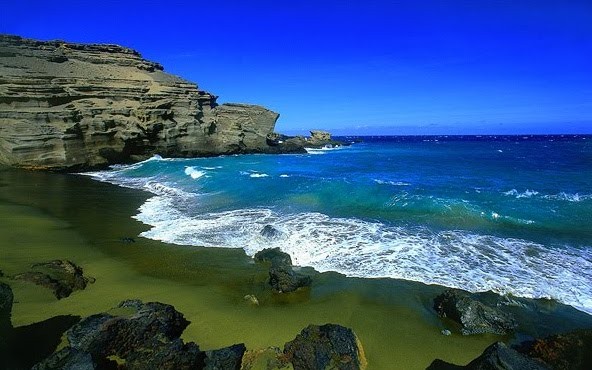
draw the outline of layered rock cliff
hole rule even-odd
[[[81,170],[140,160],[155,154],[174,157],[185,157],[240,153],[275,153],[283,151],[303,151],[297,147],[283,148],[271,147],[265,138],[273,132],[278,114],[261,106],[238,104],[216,104],[216,96],[198,89],[197,85],[165,72],[160,64],[145,60],[137,51],[119,46],[106,44],[78,44],[59,41],[38,41],[0,34],[0,163],[19,167],[58,170]]]

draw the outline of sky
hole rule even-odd
[[[300,133],[310,129],[326,129],[338,134],[461,134],[592,133],[592,0],[574,0],[496,0],[321,1],[160,1],[53,1],[3,0],[0,12],[0,32],[44,40],[59,39],[75,42],[113,43],[137,49],[145,58],[162,63],[166,71],[197,83],[200,88],[220,96],[219,102],[242,102],[262,105],[280,113],[276,130],[288,133]]]

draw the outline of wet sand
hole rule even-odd
[[[24,271],[33,263],[56,259],[69,259],[82,267],[87,275],[94,277],[96,282],[64,299],[57,301],[49,291],[28,283],[1,278],[12,286],[16,298],[11,319],[15,328],[29,325],[60,315],[84,316],[108,310],[124,299],[141,299],[145,301],[158,301],[174,305],[191,323],[182,336],[187,341],[195,341],[204,350],[222,347],[242,342],[250,349],[283,345],[309,324],[337,323],[352,328],[361,339],[368,361],[368,369],[425,369],[436,357],[463,365],[480,354],[485,347],[498,340],[511,341],[532,335],[540,336],[581,327],[592,327],[592,317],[568,307],[550,302],[542,305],[535,315],[518,315],[521,325],[518,336],[503,337],[492,335],[463,336],[454,332],[454,327],[438,318],[432,308],[432,300],[444,287],[391,279],[353,279],[334,273],[319,274],[309,269],[303,269],[313,275],[314,282],[311,289],[287,295],[272,294],[266,286],[267,269],[256,264],[240,250],[178,246],[136,237],[148,227],[130,217],[151,194],[97,182],[82,176],[7,170],[0,169],[0,270],[9,275]],[[253,293],[259,300],[260,306],[250,306],[242,297]],[[443,328],[453,329],[453,335],[445,336],[440,333]],[[135,238],[133,243],[122,242],[125,237]]]

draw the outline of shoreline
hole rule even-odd
[[[41,288],[24,283],[11,283],[15,292],[13,326],[29,325],[62,314],[87,315],[108,310],[124,299],[135,298],[172,304],[192,322],[182,336],[187,341],[194,341],[205,349],[221,347],[243,342],[251,349],[280,345],[291,339],[307,324],[337,323],[350,327],[359,335],[368,359],[368,369],[425,369],[436,357],[457,363],[466,363],[480,354],[485,347],[498,340],[511,341],[513,336],[480,335],[476,336],[443,336],[440,332],[446,325],[433,313],[432,300],[444,287],[402,280],[350,278],[334,273],[320,273],[303,268],[313,275],[313,288],[287,296],[275,295],[266,291],[267,270],[253,263],[243,250],[222,248],[186,247],[137,237],[149,227],[131,218],[139,206],[150,197],[149,193],[99,182],[83,176],[0,169],[0,210],[3,221],[14,220],[13,224],[4,224],[3,235],[10,235],[4,243],[0,268],[8,275],[16,273],[33,263],[55,258],[71,258],[97,281],[85,290],[74,293],[71,297],[58,301]],[[521,319],[520,335],[541,336],[577,328],[592,327],[592,316],[557,303],[547,302],[548,308],[532,316],[530,322]],[[255,307],[248,306],[242,298],[247,294],[255,294],[262,305]],[[127,244],[120,240],[126,237],[135,238],[136,242]],[[546,318],[544,324],[538,323],[541,317]],[[546,302],[539,302],[542,310]]]

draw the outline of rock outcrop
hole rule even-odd
[[[434,299],[434,308],[439,316],[448,318],[456,322],[461,325],[461,332],[465,335],[486,333],[490,333],[503,335],[511,331],[516,328],[517,324],[511,314],[504,312],[498,308],[487,305],[481,302],[472,294],[468,292],[456,289],[448,289]]]
[[[302,152],[303,148],[299,145],[275,147],[268,145],[267,138],[273,131],[278,114],[260,106],[239,104],[217,104],[215,95],[199,90],[195,84],[164,72],[160,64],[143,59],[137,51],[116,45],[102,44],[79,44],[60,41],[39,41],[0,34],[0,164],[37,169],[62,170],[79,170],[103,167],[115,163],[133,162],[158,154],[171,157],[186,157],[241,153],[257,153]]]
[[[269,274],[269,283],[274,291],[281,293],[293,292],[299,288],[309,286],[312,282],[310,277],[295,272],[292,267],[292,261],[290,255],[282,251],[278,248],[268,248],[256,253],[254,257],[255,261],[267,263],[270,263]]]
[[[67,260],[53,260],[48,262],[38,263],[31,266],[31,270],[14,276],[14,279],[26,281],[42,286],[51,290],[57,299],[67,298],[74,290],[84,290],[89,282],[94,282],[94,278],[84,277],[82,268]]]
[[[331,135],[328,131],[312,130],[309,137],[299,136],[289,136],[276,133],[267,134],[267,143],[274,150],[281,152],[283,151],[288,152],[298,152],[298,150],[305,151],[303,148],[321,148],[330,147],[332,148],[350,145],[350,143],[346,143],[332,139]]]
[[[36,370],[44,370],[68,368],[95,369],[113,368],[124,369],[239,369],[245,349],[244,345],[240,344],[217,350],[202,352],[194,342],[184,343],[180,336],[189,323],[180,312],[176,311],[173,306],[157,302],[146,303],[136,300],[129,300],[121,303],[113,313],[103,313],[90,316],[73,326],[66,334],[69,345],[55,353],[32,368]]]
[[[292,364],[295,370],[316,369],[322,370],[327,369],[352,370],[364,369],[366,366],[366,361],[364,352],[358,339],[352,330],[339,325],[331,324],[326,324],[321,326],[314,325],[310,325],[301,331],[293,341],[286,343],[284,350],[284,354],[288,362]]]
[[[541,362],[526,356],[507,346],[501,342],[496,342],[485,349],[483,353],[478,357],[465,366],[454,365],[441,360],[436,360],[425,370],[550,370],[551,368]]]

